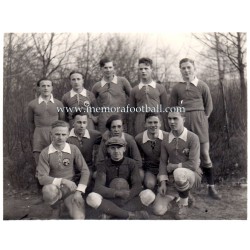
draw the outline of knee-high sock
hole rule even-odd
[[[214,178],[213,167],[209,167],[208,169],[205,164],[202,169],[205,176],[208,184],[210,185],[214,185]],[[206,164],[210,166],[211,166],[211,162],[210,164]]]
[[[188,206],[188,200],[189,192],[189,188],[188,190],[182,191],[183,192],[178,191],[180,198],[179,204],[181,205]]]

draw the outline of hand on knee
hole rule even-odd
[[[60,190],[57,186],[53,184],[51,184],[43,186],[42,191],[43,195],[43,199],[47,204],[52,205],[58,201],[62,196],[62,194]]]

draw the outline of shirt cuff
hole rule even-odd
[[[159,182],[164,181],[168,181],[169,179],[167,175],[160,175],[158,178]]]
[[[54,178],[53,182],[51,183],[57,186],[58,187],[60,187],[62,179],[63,178]]]
[[[87,186],[83,184],[78,184],[78,186],[76,190],[78,191],[82,191],[80,192],[85,193],[85,192]]]

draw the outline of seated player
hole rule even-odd
[[[157,176],[159,172],[160,154],[162,141],[165,140],[168,133],[160,129],[161,125],[161,122],[158,114],[150,112],[145,114],[145,126],[146,130],[135,137],[135,141],[136,141],[142,157],[143,161],[143,170],[145,171],[144,180],[144,186],[149,189],[154,190],[156,186],[157,182]]]
[[[162,143],[161,150],[160,165],[158,179],[160,184],[158,190],[159,192],[154,203],[154,213],[161,216],[167,212],[168,205],[177,193],[180,198],[178,211],[175,216],[176,219],[185,219],[188,215],[188,205],[192,206],[195,201],[193,197],[190,193],[191,189],[199,186],[201,182],[202,171],[199,166],[200,162],[200,146],[199,139],[197,135],[187,130],[184,126],[184,122],[185,120],[183,112],[170,112],[168,115],[168,120],[171,131]]]
[[[112,137],[105,143],[109,157],[100,161],[97,165],[97,174],[94,191],[88,195],[86,201],[88,205],[107,215],[123,219],[149,219],[149,214],[145,210],[155,199],[155,194],[150,190],[146,190],[142,191],[142,186],[138,167],[133,159],[124,157],[124,154],[126,146],[126,142],[121,137]],[[140,211],[133,211],[138,210]]]
[[[93,159],[97,150],[95,146],[100,144],[102,137],[100,132],[95,130],[87,129],[88,121],[88,115],[87,113],[82,111],[83,112],[76,112],[72,115],[73,123],[73,127],[70,132],[69,137],[67,140],[68,143],[76,145],[80,150],[87,164],[90,171],[90,178],[95,170]]]
[[[66,141],[69,135],[69,124],[63,121],[57,121],[52,124],[52,129],[51,133],[52,139],[52,143],[41,152],[37,167],[37,174],[40,184],[44,186],[42,190],[44,201],[53,206],[58,200],[62,199],[69,212],[70,217],[74,219],[85,219],[85,205],[82,196],[85,192],[89,177],[89,170],[85,161],[79,149],[74,145],[66,143]],[[78,187],[74,181],[75,172],[74,169],[74,165],[81,172],[81,176]]]
[[[107,120],[106,124],[106,128],[109,129],[103,134],[97,157],[97,162],[104,159],[107,155],[107,150],[105,146],[105,142],[110,138],[116,136],[122,138],[126,141],[126,147],[125,156],[134,159],[139,169],[141,178],[143,179],[142,162],[141,156],[138,148],[136,143],[134,139],[131,135],[128,134],[123,132],[123,121],[120,115],[113,115]]]

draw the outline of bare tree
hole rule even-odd
[[[70,54],[75,48],[77,40],[74,41],[70,40],[71,35],[70,33],[66,34],[57,34],[53,33],[49,34],[34,34],[33,32],[32,36],[34,44],[36,49],[37,55],[37,59],[40,70],[40,76],[47,77],[51,76],[61,65],[66,58],[70,56]]]

